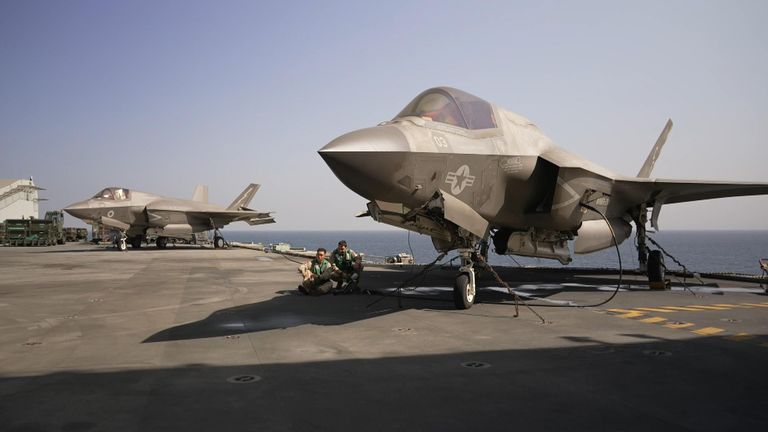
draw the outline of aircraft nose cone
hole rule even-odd
[[[319,154],[334,173],[347,187],[362,196],[370,200],[393,200],[391,193],[397,181],[396,173],[402,170],[405,161],[410,148],[407,138],[400,130],[393,126],[385,125],[360,130],[349,133],[335,139],[319,150]]]
[[[82,201],[71,204],[63,209],[66,212],[72,216],[81,219],[88,219],[89,207],[86,201]]]
[[[341,136],[335,139],[318,151],[324,159],[337,153],[362,152],[406,152],[410,150],[409,144],[405,136],[400,130],[393,126],[386,125],[354,131]]]

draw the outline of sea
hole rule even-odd
[[[670,255],[692,272],[705,273],[719,272],[758,275],[762,273],[758,260],[768,257],[768,230],[710,230],[704,231],[671,230],[648,234]],[[350,248],[363,254],[374,262],[404,252],[412,255],[417,263],[423,264],[431,262],[439,255],[432,246],[430,237],[402,230],[352,231],[272,231],[254,229],[247,231],[224,230],[223,234],[228,241],[260,243],[266,245],[288,242],[292,247],[302,247],[312,251],[322,246],[331,252],[340,240],[346,240]],[[618,268],[619,260],[615,247],[585,255],[572,255],[573,261],[566,266],[584,268]],[[494,253],[492,245],[489,260],[493,266],[515,266],[562,267],[559,261],[554,260],[513,256],[501,256]],[[633,234],[619,246],[622,267],[630,269],[639,267]],[[670,269],[682,268],[666,255],[665,264]],[[456,252],[451,252],[443,261],[456,257]]]

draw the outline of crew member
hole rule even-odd
[[[347,290],[351,290],[352,288],[356,288],[363,268],[362,257],[351,249],[349,249],[346,240],[340,240],[337,248],[331,253],[331,261],[333,268],[333,280],[337,281],[337,285],[336,289],[341,289],[344,282],[351,282],[347,286]]]
[[[298,286],[298,290],[304,294],[309,295],[320,295],[327,294],[331,289],[333,285],[331,278],[334,273],[333,267],[325,257],[328,250],[322,248],[318,248],[315,258],[301,265],[298,270],[301,274],[303,278],[302,283]]]

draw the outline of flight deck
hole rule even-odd
[[[600,303],[611,295],[619,277],[613,272],[508,268],[496,269],[526,304],[516,302],[486,271],[478,273],[478,303],[467,310],[455,310],[451,296],[456,270],[438,268],[413,281],[420,287],[396,288],[421,270],[419,266],[367,266],[360,287],[380,293],[310,297],[297,294],[299,258],[245,249],[174,248],[119,251],[94,245],[69,244],[55,248],[0,248],[0,430],[9,431],[374,430],[765,430],[768,424],[765,405],[768,382],[768,297],[759,283],[716,280],[674,282],[671,290],[650,291],[643,277],[629,274],[613,301],[597,307],[565,307]]]

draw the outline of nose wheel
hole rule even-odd
[[[460,272],[455,281],[453,292],[453,298],[455,307],[460,310],[465,310],[471,308],[476,299],[476,287],[475,280],[474,263],[472,259],[472,249],[460,249],[459,254],[462,262],[462,266]]]
[[[125,233],[120,231],[121,232],[118,232],[115,238],[115,244],[120,251],[126,251],[127,249],[127,237]]]

